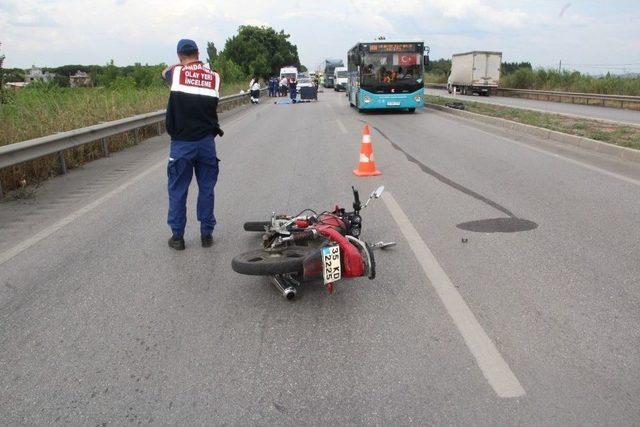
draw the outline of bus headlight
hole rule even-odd
[[[416,95],[414,98],[415,102],[418,103],[421,101],[421,97],[420,95]]]
[[[364,103],[368,103],[367,104],[371,102],[371,98],[367,95],[366,94],[363,98]]]

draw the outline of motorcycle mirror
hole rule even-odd
[[[381,186],[376,189],[376,190],[372,192],[370,196],[366,202],[363,207],[367,207],[370,201],[375,198],[380,198],[384,190],[384,186]]]
[[[380,186],[373,192],[372,192],[370,197],[373,198],[380,198],[382,194],[384,191],[384,186]]]

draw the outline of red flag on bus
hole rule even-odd
[[[394,63],[400,66],[408,66],[417,65],[418,63],[418,55],[413,53],[409,54],[396,54],[394,59]]]

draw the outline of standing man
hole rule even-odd
[[[297,102],[296,101],[297,95],[297,80],[295,76],[294,76],[289,79],[289,85],[290,97],[293,103]]]
[[[182,38],[177,45],[178,64],[163,70],[162,75],[170,84],[171,88],[166,115],[166,129],[171,138],[171,146],[167,171],[168,179],[169,208],[167,221],[173,233],[168,242],[169,247],[178,250],[185,250],[184,234],[186,223],[186,205],[188,190],[194,171],[198,185],[197,218],[200,223],[201,243],[203,247],[213,246],[212,233],[216,224],[214,213],[214,188],[218,178],[219,166],[214,139],[216,135],[224,135],[218,124],[217,110],[220,84],[220,76],[199,61],[199,53],[195,41]]]

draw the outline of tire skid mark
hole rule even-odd
[[[394,142],[382,131],[378,127],[371,125],[380,135],[390,143],[393,148],[404,154],[408,161],[415,164],[424,172],[441,182],[469,196],[474,198],[491,207],[503,213],[511,218],[518,218],[513,212],[494,201],[450,179],[438,172],[432,169],[410,154],[400,146]]]

